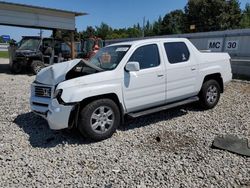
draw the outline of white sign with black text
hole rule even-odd
[[[237,50],[239,45],[239,41],[237,40],[229,40],[231,41],[227,41],[226,44],[226,50]]]
[[[208,40],[208,45],[207,49],[213,51],[219,52],[222,51],[223,41],[223,39],[210,39],[212,40]]]

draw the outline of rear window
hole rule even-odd
[[[172,64],[180,63],[188,61],[190,56],[190,53],[185,43],[183,42],[169,42],[164,44],[165,49],[169,62]]]

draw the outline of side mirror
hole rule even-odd
[[[133,72],[138,71],[140,70],[140,66],[139,62],[128,62],[125,67],[125,70],[129,72]]]

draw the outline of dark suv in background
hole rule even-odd
[[[10,48],[10,67],[12,72],[15,73],[19,73],[23,70],[24,66],[26,68],[32,69],[30,70],[35,74],[37,74],[40,70],[46,66],[61,62],[65,60],[62,53],[62,41],[53,39],[54,38],[45,38],[29,36],[26,36],[22,38],[22,40],[17,44],[19,45]]]

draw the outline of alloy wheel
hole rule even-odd
[[[94,111],[91,116],[90,120],[90,124],[92,128],[93,131],[100,134],[100,133],[102,134],[106,132],[113,126],[114,120],[114,113],[112,109],[110,107],[106,106],[101,106],[94,110]]]
[[[213,104],[217,101],[218,95],[218,89],[215,85],[211,85],[207,90],[206,97],[207,101],[209,104]]]

